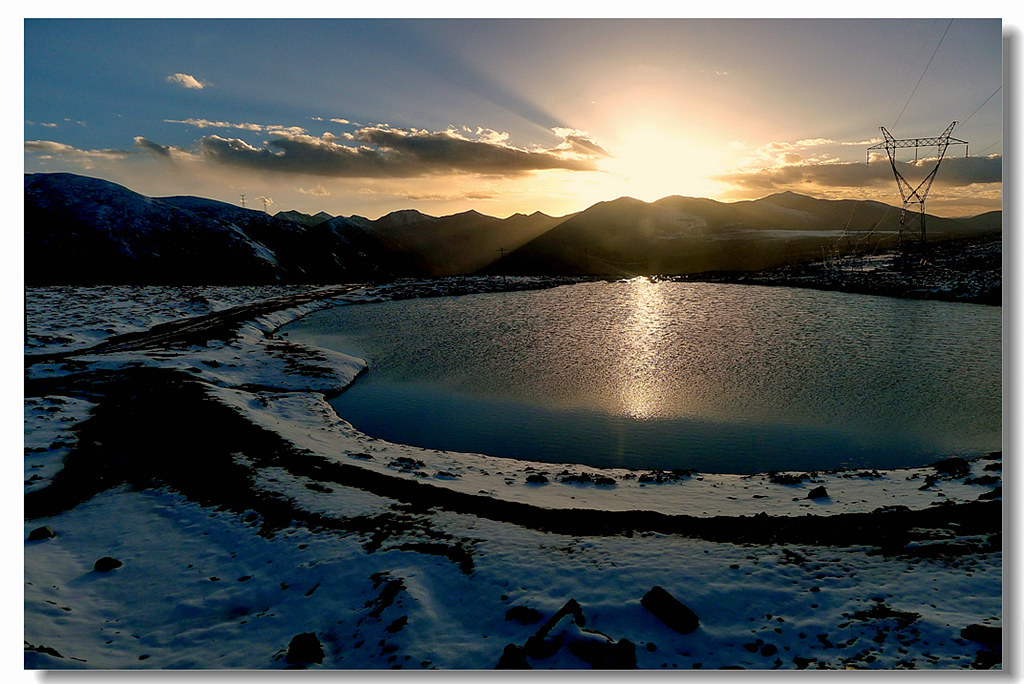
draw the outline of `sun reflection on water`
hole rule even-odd
[[[673,380],[665,374],[664,364],[660,364],[660,357],[665,345],[678,332],[670,323],[668,307],[662,289],[648,278],[638,277],[630,280],[629,306],[620,329],[622,338],[620,346],[624,353],[620,357],[616,378],[619,401],[616,412],[637,420],[648,420],[666,416],[668,408],[666,398]],[[673,413],[678,412],[678,407],[674,407]]]

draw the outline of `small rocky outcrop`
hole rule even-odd
[[[108,572],[114,569],[122,567],[123,565],[122,561],[108,556],[104,556],[96,561],[94,564],[94,570],[97,572]]]
[[[682,603],[662,587],[656,585],[644,595],[640,604],[662,622],[679,633],[688,634],[696,630],[699,625],[699,618],[696,613]]]
[[[830,497],[827,490],[824,486],[819,486],[809,491],[806,497],[808,499],[821,499]]]
[[[961,637],[990,647],[1001,648],[1002,640],[1002,631],[1000,627],[978,624],[972,624],[967,627],[963,628],[960,633]]]
[[[324,657],[324,653],[322,645],[316,634],[312,632],[296,634],[289,643],[288,650],[285,659],[287,663],[295,665],[303,665],[313,663],[322,663]]]
[[[524,646],[507,644],[495,669],[524,669],[532,667],[527,659],[544,660],[552,657],[562,649],[567,649],[572,655],[596,669],[636,669],[636,645],[628,639],[623,638],[616,641],[607,635],[595,630],[585,628],[586,621],[580,604],[574,599],[569,599],[565,605],[540,627],[537,632],[528,638]]]
[[[49,525],[44,526],[33,529],[29,534],[28,541],[39,541],[56,537],[55,533]]]
[[[970,474],[970,463],[961,457],[954,457],[935,462],[930,466],[940,475],[954,478],[965,477]]]
[[[532,669],[526,658],[526,651],[524,647],[510,643],[505,646],[502,655],[494,669],[499,670]]]

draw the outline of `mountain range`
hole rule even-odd
[[[673,196],[650,203],[626,197],[596,204],[576,214],[556,218],[539,212],[497,218],[470,211],[436,218],[414,210],[400,210],[376,219],[283,211],[274,215],[213,200],[187,196],[151,198],[105,180],[64,173],[25,175],[25,280],[27,285],[135,283],[224,284],[287,282],[381,281],[403,276],[430,277],[474,273],[615,275],[645,273],[677,274],[719,270],[753,270],[821,257],[823,247],[866,240],[883,247],[894,242],[901,210],[878,202],[859,200],[823,200],[786,192],[751,201],[724,203],[708,199]],[[929,240],[1000,233],[1002,217],[998,210],[967,219],[927,218]]]

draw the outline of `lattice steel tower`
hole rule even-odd
[[[952,144],[961,144],[968,145],[967,141],[951,138],[951,132],[958,122],[954,120],[940,136],[928,138],[895,139],[885,127],[881,127],[884,141],[868,148],[867,154],[870,160],[870,151],[882,149],[886,150],[902,199],[902,207],[898,240],[898,250],[905,250],[915,232],[919,246],[923,247],[926,242],[925,211],[925,201],[947,148]],[[918,150],[923,147],[935,147],[937,151],[937,159],[934,167],[921,182],[915,186],[905,178],[897,167],[896,149],[911,148],[915,150],[915,164],[918,160]]]

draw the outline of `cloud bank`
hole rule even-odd
[[[830,188],[886,187],[895,183],[891,167],[887,160],[875,159],[871,163],[853,162],[809,163],[798,156],[796,162],[771,167],[733,172],[716,176],[716,180],[749,190],[774,191],[809,185]],[[949,187],[963,187],[977,184],[1002,183],[1002,158],[999,154],[987,157],[956,157],[944,159],[936,177],[935,185]],[[897,167],[905,178],[912,183],[925,177],[934,167],[935,159],[922,159],[917,164],[906,162],[897,162]],[[784,154],[780,157],[786,159],[788,155]]]
[[[211,135],[201,138],[198,144],[198,155],[208,162],[256,170],[346,178],[406,178],[457,173],[512,176],[553,169],[580,171],[597,171],[596,161],[607,154],[600,146],[576,132],[561,132],[561,143],[551,148],[520,149],[507,143],[507,135],[487,129],[431,131],[374,124],[340,136],[329,134],[317,137],[291,130],[275,129],[275,136],[261,145],[253,145],[240,139]]]

